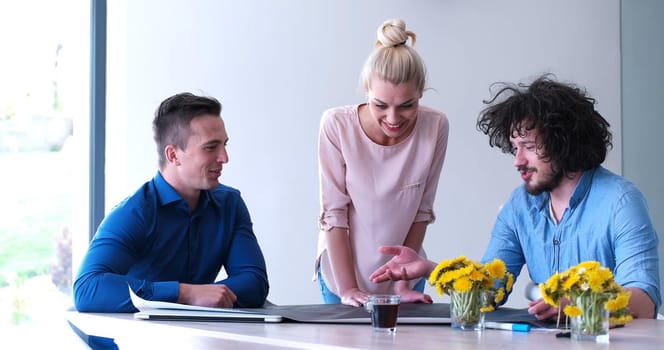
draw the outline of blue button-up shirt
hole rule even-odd
[[[128,285],[141,297],[148,300],[177,302],[179,283],[202,284],[214,283],[223,265],[228,277],[215,283],[225,284],[237,295],[237,307],[261,307],[268,293],[268,282],[264,258],[252,228],[252,223],[247,208],[238,191],[223,185],[208,191],[202,191],[197,208],[191,214],[185,200],[158,173],[153,179],[145,184],[134,194],[115,207],[102,222],[83,260],[74,285],[74,299],[76,308],[80,311],[99,312],[136,312],[131,302],[128,291]]]
[[[482,259],[483,263],[497,257],[504,261],[508,271],[517,276],[525,263],[533,283],[544,283],[553,273],[563,271],[583,261],[594,260],[613,271],[615,282],[624,287],[636,287],[647,293],[658,309],[661,304],[657,243],[658,238],[649,217],[646,202],[642,194],[634,184],[602,167],[583,173],[558,224],[551,219],[549,208],[549,194],[545,192],[536,196],[528,194],[523,185],[515,190],[500,211],[493,229],[487,250]]]

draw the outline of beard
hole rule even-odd
[[[538,183],[534,184],[530,182],[526,182],[524,185],[527,192],[532,195],[538,195],[544,192],[550,192],[556,188],[560,184],[562,180],[564,175],[563,171],[559,170],[555,170],[551,167],[549,173],[543,173],[538,170],[535,172],[540,175],[541,175],[541,179]]]

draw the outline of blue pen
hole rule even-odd
[[[512,331],[525,332],[529,332],[530,330],[530,325],[526,324],[512,323],[490,322],[485,322],[485,328],[492,329],[508,330]]]

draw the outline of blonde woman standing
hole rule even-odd
[[[425,280],[374,283],[368,278],[374,270],[386,262],[388,257],[379,253],[377,248],[382,245],[405,245],[425,256],[422,245],[427,225],[434,221],[433,205],[446,151],[449,127],[447,118],[443,113],[418,104],[425,87],[426,80],[424,64],[413,47],[416,37],[414,33],[407,30],[404,21],[396,19],[384,22],[378,29],[375,47],[365,63],[361,76],[361,82],[368,101],[358,104],[338,107],[326,110],[321,118],[319,140],[319,165],[321,210],[319,239],[316,270],[324,303],[340,303],[356,306],[364,304],[369,294],[392,293],[401,295],[402,302],[432,302],[431,297],[423,293]]]

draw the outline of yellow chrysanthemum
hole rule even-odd
[[[494,296],[498,302],[503,300],[507,292],[511,290],[513,283],[513,275],[506,272],[504,263],[500,259],[496,259],[486,264],[482,264],[466,259],[464,255],[453,259],[443,261],[439,263],[428,277],[428,282],[435,287],[436,291],[439,295],[445,294],[449,294],[453,291],[461,293],[473,292],[474,296],[485,291],[492,291],[496,293]],[[484,308],[485,313],[494,309]],[[505,289],[498,286],[503,285]]]
[[[567,278],[567,279],[563,281],[562,285],[562,289],[566,291],[572,290],[572,289],[580,279],[580,276],[577,274],[570,274]]]
[[[499,303],[503,300],[505,295],[505,291],[501,288],[500,288],[496,291],[494,299],[495,303]]]
[[[469,277],[461,277],[459,278],[453,282],[453,289],[458,292],[462,292],[460,293],[466,292],[470,290],[473,284],[472,283],[468,278]]]
[[[504,262],[501,260],[497,259],[493,259],[491,262],[486,265],[486,267],[489,273],[490,277],[500,279],[504,278],[506,272],[506,268]]]
[[[579,268],[576,266],[572,266],[567,270],[567,274],[561,277],[564,279],[566,279],[574,275],[579,275]],[[585,267],[583,270],[585,271]]]
[[[487,313],[485,312],[490,312],[494,311],[494,307],[490,305],[489,306],[485,306],[480,308],[480,312]]]
[[[538,284],[538,287],[540,294],[545,295],[549,295],[555,291],[555,289],[553,289],[547,288],[547,282]]]
[[[443,285],[441,284],[435,284],[435,288],[438,295],[443,295],[445,293],[445,289]]]
[[[613,279],[613,275],[611,271],[607,268],[606,268],[603,267],[598,270],[598,273],[600,277],[603,281],[609,281]]]
[[[603,267],[599,269],[599,273],[602,277],[603,280],[607,281],[613,278],[613,273],[610,272],[612,271],[606,268],[607,267]]]
[[[558,298],[554,299],[554,295],[550,294],[549,293],[544,284],[540,284],[539,286],[540,292],[542,298],[545,303],[552,306],[557,306],[558,304],[557,299]]]
[[[466,260],[465,256],[459,256],[459,257],[452,259],[441,261],[436,267],[429,276],[429,284],[434,285],[438,280],[441,275],[448,270],[452,269],[452,270],[456,269],[454,266],[465,261]]]
[[[555,273],[545,282],[545,286],[546,290],[552,291],[558,289],[560,278],[560,274],[556,273]]]
[[[457,278],[459,278],[465,276],[470,276],[471,273],[476,270],[475,266],[471,265],[468,265],[456,270]]]
[[[630,315],[622,315],[618,317],[610,317],[609,320],[610,324],[615,325],[620,325],[625,324],[632,321],[633,319],[634,318]]]
[[[578,305],[570,304],[563,309],[564,313],[569,317],[582,315],[586,309],[598,307],[607,309],[610,313],[611,323],[629,322],[631,318],[627,307],[630,295],[619,285],[614,280],[611,271],[596,261],[584,261],[575,266],[570,267],[565,271],[553,274],[546,282],[539,285],[542,297],[547,304],[557,306],[561,298],[566,298],[574,303],[578,302],[583,303]]]
[[[570,317],[575,317],[581,315],[581,310],[577,307],[573,305],[566,305],[563,311],[566,315]]]
[[[617,294],[616,298],[618,301],[618,305],[622,308],[627,307],[630,298],[632,293],[631,291],[622,291]]]
[[[434,285],[437,281],[439,277],[443,272],[443,270],[446,266],[445,265],[446,261],[443,261],[436,266],[429,276],[429,283],[430,285]]]
[[[514,280],[514,276],[510,273],[508,274],[507,275],[507,280],[505,284],[505,289],[508,293],[509,292],[512,290]]]
[[[623,290],[621,286],[616,283],[613,279],[611,279],[604,284],[606,285],[605,287],[607,292],[618,293],[623,292]]]
[[[476,270],[477,271],[472,271],[468,276],[471,281],[482,281],[485,279],[485,275],[481,272]]]
[[[453,281],[457,278],[458,278],[458,274],[456,270],[452,270],[444,273],[440,276],[436,282],[436,283],[443,284],[447,284]]]
[[[600,266],[599,262],[595,261],[585,261],[580,263],[576,266],[578,270],[584,269],[587,270],[595,270],[599,268],[600,268]]]
[[[594,271],[588,275],[588,284],[592,292],[603,292],[604,290],[604,281],[599,273],[598,272],[600,271]]]
[[[611,299],[606,302],[605,307],[609,312],[615,312],[626,307],[628,304],[631,292],[622,292],[624,293],[620,293],[613,299]]]

